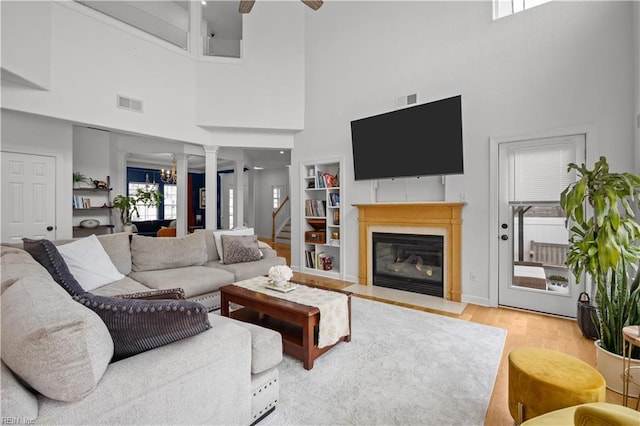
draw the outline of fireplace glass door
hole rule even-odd
[[[443,297],[443,255],[444,237],[435,235],[401,234],[391,233],[373,233],[373,285],[436,296]]]

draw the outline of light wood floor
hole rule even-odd
[[[503,328],[507,330],[507,336],[499,369],[484,425],[492,426],[497,425],[514,425],[508,409],[508,368],[507,355],[513,348],[525,346],[540,347],[561,351],[576,357],[594,366],[596,361],[595,349],[593,341],[582,336],[576,321],[537,313],[505,308],[492,308],[468,304],[463,313],[459,315],[435,311],[424,308],[417,309],[469,321]],[[354,283],[326,278],[306,274],[294,273],[295,282],[314,284],[341,289]],[[278,254],[287,258],[287,263],[290,264],[290,246],[285,244],[275,244]],[[607,390],[607,402],[622,404],[622,396],[614,392]],[[414,306],[385,301],[391,303],[413,308]],[[636,404],[634,399],[631,404]]]

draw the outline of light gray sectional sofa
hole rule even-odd
[[[15,246],[0,246],[2,320],[1,409],[3,421],[13,423],[90,424],[252,424],[276,407],[279,391],[277,366],[282,358],[281,336],[273,331],[209,313],[210,329],[195,335],[112,363],[113,342],[105,325],[98,315],[73,299],[30,254]],[[127,234],[100,235],[99,240],[115,266],[126,278],[92,290],[94,294],[109,296],[159,289],[183,287],[187,299],[200,302],[210,309],[219,306],[218,288],[222,285],[267,272],[271,265],[286,263],[267,246],[261,248],[264,258],[244,264],[223,265],[219,262],[211,230],[180,238],[157,238],[133,236],[131,243]]]

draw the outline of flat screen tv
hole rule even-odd
[[[365,118],[355,120],[351,122],[351,130],[355,180],[363,180],[387,178],[458,174],[463,174],[463,153],[461,95],[413,106]]]

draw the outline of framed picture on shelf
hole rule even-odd
[[[204,209],[206,205],[206,198],[205,200],[206,194],[206,188],[203,187],[199,189],[199,207],[200,209]]]

